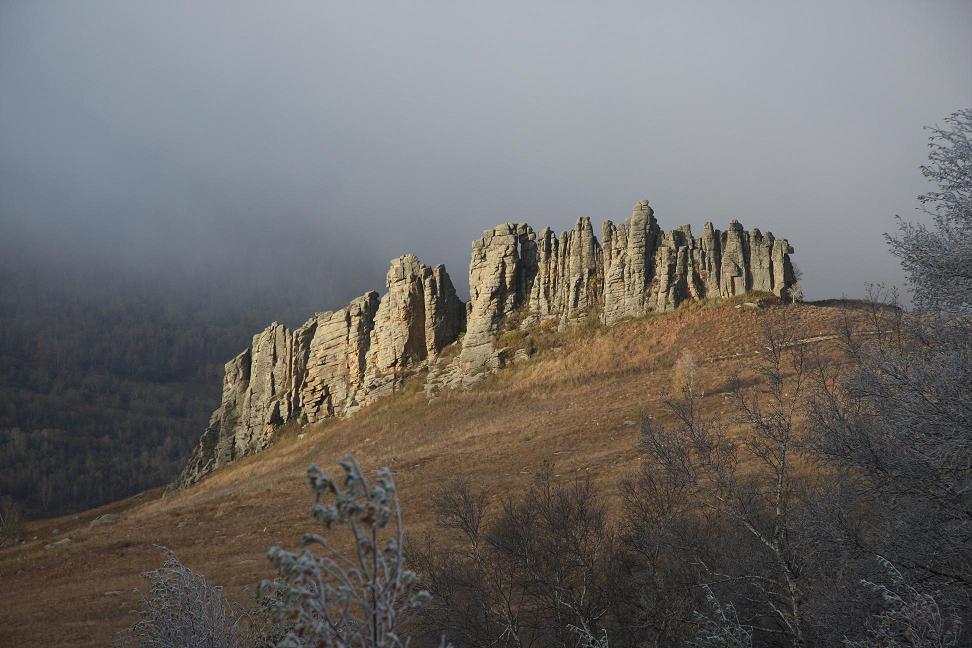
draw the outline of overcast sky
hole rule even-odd
[[[735,2],[339,2],[56,2],[0,0],[0,235],[7,255],[15,248],[43,264],[78,262],[178,276],[191,281],[302,280],[326,299],[343,300],[381,283],[389,258],[410,250],[431,265],[443,261],[464,293],[470,241],[494,223],[516,221],[563,230],[581,216],[622,221],[638,199],[649,198],[664,229],[711,220],[721,229],[731,217],[791,239],[809,298],[861,295],[867,282],[901,283],[901,274],[881,239],[896,214],[914,218],[927,133],[921,128],[972,102],[972,1]]]

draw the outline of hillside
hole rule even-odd
[[[671,391],[673,364],[682,350],[692,350],[701,360],[706,403],[715,410],[725,407],[723,393],[729,377],[739,373],[745,381],[764,325],[784,315],[797,336],[825,353],[837,352],[832,336],[842,318],[862,316],[853,305],[841,303],[748,308],[738,298],[714,303],[691,303],[667,314],[621,321],[607,328],[580,324],[562,333],[548,334],[539,353],[464,390],[444,390],[430,403],[414,379],[394,395],[380,399],[347,419],[330,419],[304,427],[286,426],[267,450],[226,465],[191,488],[164,497],[158,490],[81,514],[29,524],[27,543],[0,551],[0,645],[104,646],[127,623],[136,599],[131,588],[143,585],[137,575],[162,563],[156,544],[172,548],[187,565],[226,587],[231,596],[245,601],[259,580],[272,574],[264,552],[275,542],[291,546],[309,527],[310,493],[302,476],[311,462],[330,468],[341,454],[352,451],[366,468],[393,467],[399,480],[409,531],[420,535],[433,524],[427,498],[445,479],[462,473],[487,486],[495,499],[516,492],[547,461],[560,479],[589,473],[613,495],[613,486],[638,465],[637,442],[639,415],[665,416],[662,401]],[[118,515],[116,520],[92,522],[104,514]]]

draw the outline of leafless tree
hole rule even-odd
[[[489,510],[487,497],[462,479],[450,484],[436,499],[435,506],[442,527],[459,532],[450,544],[431,543],[418,560],[434,598],[425,620],[434,631],[444,631],[460,646],[592,646],[607,647],[604,619],[608,611],[608,597],[605,589],[613,542],[607,523],[605,507],[591,480],[577,480],[559,485],[545,468],[520,499],[507,499],[496,514]]]
[[[878,335],[862,336],[858,330],[845,331],[845,347],[851,362],[820,377],[809,419],[812,446],[824,470],[834,471],[849,494],[845,505],[832,517],[844,527],[840,532],[848,549],[874,559],[891,561],[902,572],[904,579],[923,589],[941,589],[940,604],[968,613],[972,608],[972,425],[972,333],[966,320],[931,316],[903,318],[885,307],[887,324],[879,328]]]
[[[945,119],[946,127],[931,129],[929,162],[921,172],[938,187],[919,199],[933,219],[933,228],[901,221],[898,236],[888,238],[892,249],[906,270],[919,312],[908,316],[897,306],[894,294],[874,298],[867,332],[846,325],[843,338],[850,362],[820,377],[810,419],[814,451],[826,464],[843,476],[853,506],[843,511],[847,544],[859,553],[895,566],[896,577],[909,587],[938,591],[937,604],[966,616],[972,614],[972,356],[972,200],[972,110],[962,110]]]
[[[806,553],[802,517],[795,513],[798,481],[795,477],[801,451],[796,423],[803,410],[810,366],[804,345],[795,340],[784,310],[779,311],[778,320],[766,327],[758,364],[758,375],[749,388],[736,378],[729,395],[736,414],[729,425],[705,413],[701,391],[689,380],[676,398],[666,403],[674,423],[666,424],[645,417],[640,444],[645,459],[639,481],[626,490],[627,520],[652,519],[651,528],[643,528],[648,545],[658,547],[659,538],[680,549],[665,559],[692,565],[695,571],[695,610],[707,604],[702,592],[731,592],[735,597],[733,609],[744,615],[755,636],[765,642],[802,647],[811,643],[812,624],[808,617]],[[711,540],[712,533],[719,533],[720,541]]]
[[[734,607],[731,603],[723,605],[709,586],[703,587],[706,597],[706,611],[697,615],[699,628],[697,634],[685,644],[689,648],[753,648],[752,630],[741,623]]]
[[[765,345],[758,364],[762,380],[748,392],[737,387],[732,392],[747,429],[743,442],[749,454],[761,464],[762,470],[751,476],[723,473],[719,476],[720,488],[716,497],[731,517],[736,520],[765,547],[775,562],[783,588],[766,597],[767,601],[785,631],[792,636],[795,647],[805,645],[807,640],[804,613],[805,592],[802,583],[803,565],[801,551],[794,544],[792,505],[794,490],[793,475],[798,453],[795,420],[803,407],[808,371],[806,347],[793,337],[793,327],[782,316],[780,321],[763,329]],[[773,601],[774,596],[783,599],[785,607]]]
[[[8,496],[4,496],[0,498],[0,546],[10,543],[14,543],[20,540],[23,533],[23,529],[22,514],[20,506],[14,500]]]

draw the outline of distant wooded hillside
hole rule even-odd
[[[297,297],[278,295],[218,294],[218,289],[165,289],[146,278],[120,277],[105,273],[39,272],[15,266],[7,260],[0,268],[0,495],[11,496],[31,518],[83,510],[167,482],[181,468],[218,400],[223,364],[249,343],[252,333],[274,318],[298,321],[321,305],[304,303]]]

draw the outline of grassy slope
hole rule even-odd
[[[681,349],[692,349],[703,362],[703,379],[710,407],[726,408],[723,392],[729,376],[738,372],[745,376],[766,320],[785,313],[802,338],[834,333],[838,320],[851,309],[839,305],[777,307],[756,311],[725,303],[706,307],[695,305],[666,315],[624,322],[607,329],[563,333],[563,347],[548,350],[465,391],[446,392],[430,403],[413,387],[367,408],[349,419],[308,426],[302,439],[289,432],[271,449],[221,470],[188,491],[163,498],[158,490],[86,513],[32,524],[27,535],[38,538],[0,553],[0,645],[106,646],[114,632],[130,623],[139,573],[160,565],[159,543],[175,550],[181,559],[241,600],[270,572],[264,553],[274,543],[293,544],[309,526],[310,493],[302,475],[311,462],[332,469],[341,453],[353,451],[367,469],[389,464],[398,474],[409,531],[421,533],[432,525],[427,499],[443,479],[462,473],[486,484],[498,499],[527,482],[543,462],[550,462],[557,476],[591,474],[614,492],[613,485],[637,466],[638,417],[641,411],[663,416],[662,400],[671,392],[671,367]],[[119,522],[91,527],[90,521],[104,512],[120,512]],[[44,546],[66,536],[72,541],[49,549]],[[833,343],[825,340],[815,346],[832,350]]]

